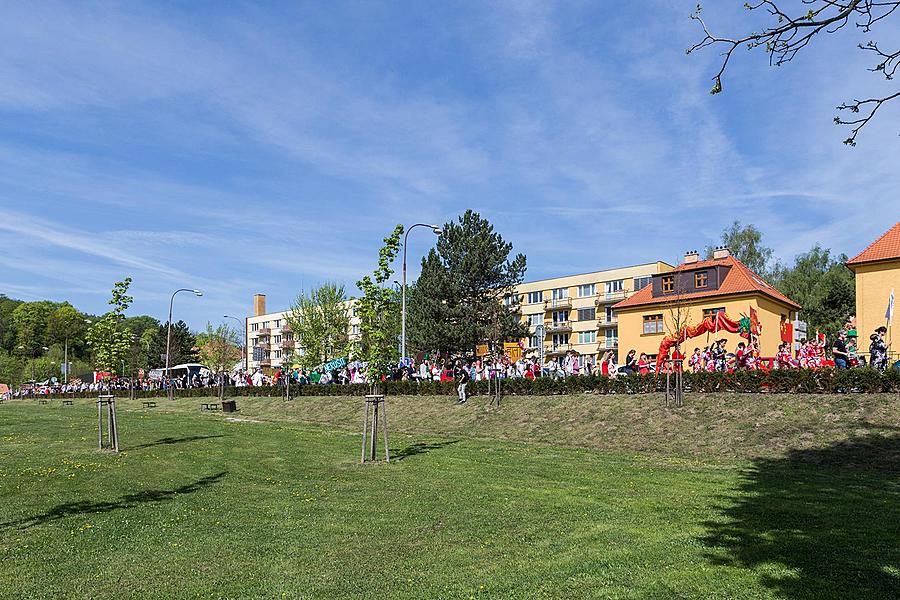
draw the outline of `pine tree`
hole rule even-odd
[[[522,253],[509,260],[513,245],[505,241],[489,221],[470,209],[456,220],[445,225],[436,245],[422,260],[422,271],[410,294],[408,322],[408,335],[413,346],[421,350],[468,354],[474,352],[477,345],[489,342],[517,341],[527,335],[527,329],[520,321],[518,311],[519,299],[514,293],[515,287],[523,281],[527,260]]]

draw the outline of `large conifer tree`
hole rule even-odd
[[[421,275],[410,292],[407,334],[411,345],[419,350],[469,354],[474,352],[478,344],[491,342],[516,341],[527,335],[527,328],[521,324],[518,314],[519,298],[513,296],[514,287],[522,282],[526,268],[526,256],[517,253],[511,260],[512,244],[505,241],[489,221],[470,209],[456,220],[446,223],[435,247],[423,258]],[[513,299],[509,305],[504,300],[508,297]]]

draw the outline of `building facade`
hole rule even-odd
[[[719,248],[715,252],[713,259],[700,261],[698,252],[688,252],[683,263],[669,272],[652,275],[650,284],[612,307],[618,316],[619,344],[619,360],[623,360],[629,349],[655,358],[665,335],[673,335],[679,327],[697,325],[707,317],[723,312],[734,321],[749,315],[751,307],[757,312],[761,328],[759,337],[761,357],[774,357],[781,342],[781,322],[793,323],[801,306],[782,294],[730,254],[728,248]],[[682,346],[683,353],[690,354],[695,346],[702,348],[715,339],[727,339],[728,349],[733,350],[740,341],[746,341],[738,334],[721,331],[710,335],[686,340]]]
[[[266,296],[262,294],[255,294],[253,300],[253,315],[246,318],[245,340],[246,344],[246,370],[251,373],[257,369],[272,370],[280,368],[284,357],[292,353],[302,353],[302,349],[295,346],[294,335],[287,321],[290,310],[270,313],[266,312]],[[345,302],[350,321],[348,335],[351,342],[360,339],[360,320],[356,313],[355,303],[352,299]]]
[[[888,302],[892,290],[896,293],[900,292],[900,221],[858,255],[845,263],[855,273],[857,330],[859,334],[860,347],[864,351],[868,350],[869,336],[879,327],[888,325],[886,317]]]
[[[607,350],[617,351],[619,344],[619,321],[614,305],[649,284],[652,275],[670,271],[673,267],[663,261],[524,283],[516,287],[522,321],[528,325],[530,333],[524,344],[532,353],[539,354],[541,345],[539,325],[544,329],[543,347],[545,359],[562,356],[571,349],[594,361]]]

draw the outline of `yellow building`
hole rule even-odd
[[[900,293],[900,221],[858,255],[845,264],[855,273],[856,295],[856,316],[860,347],[867,351],[869,337],[877,327],[887,326],[886,315],[890,292]]]
[[[713,259],[700,261],[698,252],[687,252],[684,262],[670,272],[654,275],[648,284],[629,298],[615,304],[612,308],[618,316],[619,346],[619,360],[623,361],[629,349],[655,358],[665,334],[673,335],[679,326],[699,324],[706,317],[722,311],[734,321],[750,314],[750,307],[757,311],[761,327],[760,339],[760,352],[762,357],[774,357],[781,342],[781,321],[793,322],[801,306],[782,294],[730,254],[726,247],[716,249]],[[736,333],[719,332],[687,340],[681,346],[688,356],[696,346],[702,348],[715,339],[727,339],[728,348],[733,351],[739,341],[746,341]]]
[[[531,336],[524,342],[531,351],[539,351],[538,325],[543,326],[545,359],[563,355],[571,349],[596,362],[597,354],[609,349],[615,350],[619,346],[618,323],[616,313],[612,308],[615,303],[630,296],[648,283],[653,275],[669,271],[674,267],[664,261],[523,283],[516,287],[522,321],[529,325]]]
[[[302,353],[302,348],[296,348],[292,332],[286,320],[290,310],[266,313],[266,295],[256,293],[253,298],[253,315],[246,318],[245,323],[246,328],[245,337],[247,351],[245,361],[246,368],[250,373],[258,368],[266,370],[280,368],[283,357],[293,352]],[[345,301],[350,321],[348,334],[350,341],[358,340],[360,336],[360,319],[357,317],[354,300]]]

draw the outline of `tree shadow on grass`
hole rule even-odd
[[[125,495],[115,501],[107,502],[100,502],[80,501],[61,504],[44,513],[10,522],[0,523],[0,531],[13,528],[20,529],[26,529],[39,525],[60,520],[73,515],[102,513],[120,509],[132,508],[144,503],[160,502],[174,499],[178,496],[194,493],[223,479],[227,475],[225,471],[202,478],[194,482],[169,490],[148,490]]]
[[[457,439],[443,442],[429,443],[418,443],[412,444],[398,451],[391,450],[391,459],[399,461],[412,456],[423,454],[455,444],[462,440]]]
[[[712,550],[708,556],[712,563],[752,568],[760,572],[761,582],[784,597],[797,599],[900,598],[900,434],[861,437],[818,449],[794,450],[781,458],[757,459],[746,473],[730,504],[722,508],[722,519],[705,523],[709,533],[703,540]]]
[[[216,435],[188,436],[180,438],[167,437],[151,442],[127,448],[126,450],[137,450],[162,445],[166,445],[190,442],[207,439],[226,437],[226,436],[222,434]]]

